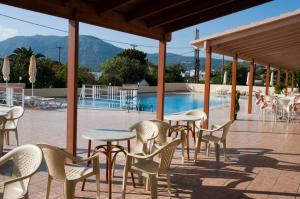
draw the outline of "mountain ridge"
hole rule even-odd
[[[31,47],[36,54],[40,53],[54,60],[58,60],[58,47],[62,47],[61,50],[61,62],[66,64],[67,60],[68,36],[59,36],[51,35],[47,36],[43,35],[35,35],[33,36],[17,36],[9,38],[0,42],[0,57],[12,54],[16,48],[24,47],[28,48]],[[100,65],[109,59],[113,57],[124,50],[124,49],[115,46],[96,37],[89,35],[79,35],[79,66],[85,66],[89,67],[94,71],[100,71]],[[188,70],[193,68],[194,58],[193,56],[185,56],[177,54],[171,53],[167,53],[167,65],[178,63],[186,64]],[[158,54],[156,53],[147,53],[147,59],[157,65]],[[212,69],[218,69],[221,65],[221,59],[212,59]],[[200,67],[203,71],[205,60],[202,56],[200,59]]]

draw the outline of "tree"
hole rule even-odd
[[[130,59],[131,60],[137,60],[141,63],[140,64],[144,65],[148,63],[148,62],[147,58],[146,60],[147,54],[141,51],[134,49],[125,49],[125,50],[118,54],[117,56],[122,57],[126,57]]]
[[[166,67],[165,72],[166,73],[165,77],[165,81],[168,82],[184,82],[185,78],[181,75],[186,71],[184,66],[181,64],[172,64],[174,65],[170,65]]]
[[[101,65],[102,73],[101,77],[100,78],[100,84],[107,84],[111,83],[114,85],[130,84],[134,84],[138,82],[146,77],[147,69],[147,64],[143,64],[145,58],[144,53],[136,50],[131,50],[129,49],[125,51],[120,55],[120,54],[113,58],[109,60],[105,63]],[[141,59],[143,60],[138,60]]]
[[[248,69],[249,68],[244,65],[238,64],[237,67],[237,78],[236,76],[237,85],[246,85]],[[232,63],[226,63],[224,67],[222,76],[224,76],[225,71],[227,71],[228,84],[231,84],[232,80]]]

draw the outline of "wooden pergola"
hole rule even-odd
[[[111,0],[15,0],[0,0],[0,3],[60,17],[69,19],[68,77],[67,108],[67,150],[75,155],[76,153],[77,129],[77,82],[78,52],[79,22],[82,22],[111,29],[159,40],[158,78],[157,99],[157,119],[163,120],[164,112],[164,71],[166,60],[166,43],[171,40],[171,33],[178,30],[245,9],[271,1],[269,0],[210,0],[208,1],[194,0]],[[207,111],[207,104],[205,108]]]
[[[280,69],[285,69],[286,73],[286,77],[285,86],[288,87],[288,73],[292,72],[292,90],[294,87],[294,71],[299,70],[300,68],[300,61],[299,57],[300,51],[300,9],[294,12],[288,13],[259,22],[244,26],[218,34],[199,39],[192,42],[193,45],[199,48],[206,48],[206,64],[205,69],[206,73],[205,82],[205,91],[204,104],[207,106],[209,99],[210,61],[212,52],[233,57],[232,68],[232,84],[231,107],[230,118],[233,119],[235,110],[236,78],[236,71],[238,58],[245,60],[250,61],[249,72],[249,88],[248,109],[248,113],[252,113],[252,97],[253,85],[254,63],[260,64],[266,66],[266,95],[269,95],[270,67],[278,68],[277,83],[280,83]],[[206,107],[205,112],[209,114],[209,109]]]

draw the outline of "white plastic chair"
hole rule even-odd
[[[4,127],[5,129],[5,124],[7,120],[6,117],[2,116],[0,116],[0,157],[2,156],[4,145],[4,139],[5,135],[3,134],[5,134]]]
[[[171,127],[170,124],[167,123],[159,120],[149,120],[152,122],[157,126],[158,130],[158,134],[156,138],[154,140],[154,145],[155,149],[157,149],[162,146],[168,143],[169,140],[170,142],[172,138],[167,136],[168,134],[169,128]]]
[[[163,174],[167,176],[168,192],[171,195],[170,184],[170,166],[174,153],[176,149],[177,145],[179,145],[181,141],[180,139],[175,139],[169,143],[160,148],[160,149],[149,155],[143,156],[135,154],[129,153],[127,155],[126,162],[124,170],[123,179],[122,198],[125,199],[126,189],[127,180],[128,172],[136,173],[146,178],[149,183],[151,192],[151,199],[157,199],[157,178]],[[159,163],[153,160],[157,155],[160,155]],[[134,163],[134,159],[139,160]]]
[[[233,122],[231,121],[228,122],[222,125],[212,125],[211,129],[200,129],[199,133],[197,135],[195,151],[195,161],[197,161],[197,155],[200,150],[201,142],[205,142],[206,144],[206,152],[208,157],[209,153],[210,144],[214,144],[215,146],[215,151],[216,159],[217,163],[219,163],[220,157],[220,144],[223,144],[224,152],[224,156],[225,160],[227,159],[226,148],[226,138],[229,131],[230,127]],[[213,134],[218,131],[222,131],[222,133],[221,137],[219,137]],[[203,135],[203,132],[209,132],[209,134],[207,135]]]
[[[18,133],[18,128],[17,128],[19,120],[23,115],[24,113],[24,108],[20,106],[15,106],[17,107],[14,107],[8,112],[7,121],[5,125],[5,139],[7,144],[9,145],[9,134],[10,132],[14,132],[15,133],[16,143],[17,141],[17,146],[19,146]]]
[[[0,199],[29,199],[28,193],[28,189],[31,177],[35,174],[40,166],[43,157],[42,152],[40,148],[34,145],[25,145],[15,148],[2,157],[0,159],[0,165],[2,165],[11,159],[13,164],[12,175],[10,179],[0,183]]]
[[[159,134],[159,130],[157,126],[151,121],[142,121],[135,124],[129,128],[131,132],[132,131],[135,131],[136,133],[136,143],[132,151],[133,153],[142,155],[150,154],[153,150],[154,145],[154,141],[158,135]]]
[[[73,199],[74,197],[75,187],[77,182],[82,181],[87,178],[94,175],[96,176],[96,181],[97,199],[101,198],[100,197],[100,191],[99,182],[100,178],[99,169],[99,155],[94,156],[84,159],[79,157],[75,157],[63,150],[57,147],[45,144],[41,144],[37,145],[42,149],[44,155],[44,159],[46,163],[48,170],[48,181],[47,186],[46,199],[49,198],[51,183],[52,180],[56,180],[64,182],[64,199]],[[87,161],[92,161],[92,168],[87,167],[79,165],[78,163],[89,162]],[[70,160],[77,163],[75,164],[66,164],[66,160]]]

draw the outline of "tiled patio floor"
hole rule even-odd
[[[229,161],[223,163],[223,157],[220,169],[216,168],[213,148],[210,157],[206,157],[202,151],[196,164],[191,160],[181,164],[179,147],[176,153],[172,166],[172,198],[192,198],[196,199],[207,198],[215,199],[222,198],[232,199],[237,198],[300,198],[300,117],[291,123],[282,122],[260,121],[255,114],[246,115],[242,109],[238,120],[234,123],[228,136],[228,147]],[[66,115],[64,110],[54,111],[27,110],[20,124],[20,139],[22,144],[29,143],[38,143],[45,142],[63,147],[65,146]],[[80,109],[79,113],[78,136],[78,152],[84,156],[86,152],[87,142],[81,138],[81,133],[86,129],[103,127],[114,128],[112,127],[127,128],[135,122],[139,120],[153,119],[156,115],[149,113],[131,113],[115,111],[90,110]],[[44,167],[33,177],[30,188],[30,198],[37,199],[45,198],[47,175]],[[113,187],[113,198],[120,198],[121,194],[122,170],[124,163],[124,158],[120,155],[117,163],[118,165]],[[76,198],[96,198],[95,180],[91,178],[86,185],[86,191],[82,192],[79,183],[76,192]],[[131,181],[129,178],[127,198],[142,199],[151,197],[141,186],[134,189],[131,185]],[[228,108],[214,109],[211,114],[212,122],[222,123],[228,119],[229,112]],[[101,156],[101,198],[107,198],[107,186],[105,182],[105,164],[104,156]],[[55,182],[52,187],[50,198],[63,198],[62,184]],[[165,180],[159,182],[159,198],[168,198]],[[0,167],[1,174],[6,173],[5,167]],[[241,107],[246,107],[243,101]],[[193,149],[190,156],[193,157]],[[14,138],[11,139],[14,144]],[[0,179],[5,177],[1,175]]]

